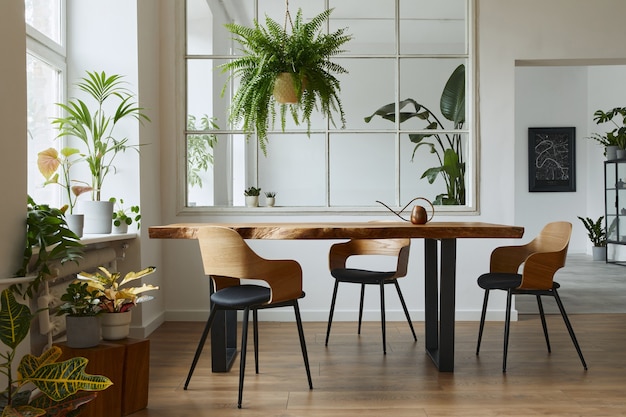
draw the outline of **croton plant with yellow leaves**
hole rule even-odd
[[[121,288],[127,283],[146,276],[154,272],[157,268],[152,266],[137,272],[128,272],[120,282],[118,282],[122,274],[118,272],[111,272],[104,267],[99,267],[97,271],[93,273],[85,272],[78,273],[78,279],[88,281],[88,291],[96,291],[97,296],[100,300],[100,308],[107,312],[115,313],[127,311],[137,304],[154,299],[150,296],[142,295],[145,292],[159,289],[159,287],[143,283],[142,287],[133,287]]]

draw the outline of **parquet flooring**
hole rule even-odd
[[[260,374],[255,375],[251,337],[249,350],[242,409],[236,407],[239,360],[230,373],[212,373],[210,369],[210,347],[208,343],[187,391],[182,388],[203,324],[198,322],[167,322],[151,335],[151,366],[149,404],[147,409],[134,413],[133,417],[275,416],[280,417],[363,417],[386,416],[403,417],[476,416],[626,416],[626,314],[579,314],[570,317],[589,367],[588,372],[583,370],[560,316],[547,316],[553,352],[547,353],[538,315],[524,315],[512,325],[507,374],[501,372],[503,322],[487,322],[480,356],[474,355],[478,322],[457,322],[455,373],[439,373],[424,352],[423,323],[415,322],[418,341],[414,343],[406,322],[388,322],[388,354],[383,356],[379,322],[366,322],[360,337],[356,333],[356,322],[335,322],[328,347],[324,347],[325,323],[304,322],[314,387],[308,390],[295,323],[260,322]]]

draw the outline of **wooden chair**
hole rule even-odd
[[[199,242],[205,274],[210,276],[215,289],[211,296],[211,309],[184,386],[186,390],[204,346],[217,310],[243,310],[243,323],[240,360],[238,407],[241,409],[246,356],[249,310],[253,312],[254,349],[255,355],[255,369],[258,374],[258,333],[257,310],[261,309],[288,306],[293,306],[299,335],[301,348],[310,390],[312,385],[309,363],[298,303],[298,299],[304,297],[302,289],[302,271],[300,265],[294,260],[268,260],[260,257],[248,246],[238,233],[225,227],[213,226],[200,228],[197,237]],[[242,284],[240,279],[264,281],[267,285]]]
[[[587,366],[573,330],[557,290],[561,286],[553,280],[555,272],[565,265],[566,258],[572,227],[570,222],[554,222],[546,225],[537,237],[525,245],[499,247],[492,252],[490,260],[490,272],[482,275],[478,279],[478,285],[485,290],[476,351],[477,356],[479,353],[490,290],[494,289],[507,291],[507,297],[504,339],[503,372],[506,372],[507,355],[509,336],[512,295],[527,294],[536,296],[548,352],[551,350],[541,296],[550,296],[554,297],[585,371]],[[521,275],[519,270],[523,263]]]
[[[330,310],[325,344],[328,345],[329,338],[339,282],[355,283],[361,285],[361,290],[359,311],[358,334],[362,333],[361,328],[365,286],[369,284],[380,286],[381,318],[383,345],[383,351],[386,355],[386,328],[384,284],[394,284],[396,289],[409,325],[415,340],[417,339],[405,302],[398,283],[397,279],[407,275],[410,245],[410,239],[354,239],[347,242],[332,245],[329,254],[329,266],[331,274],[335,279],[335,283]],[[394,271],[374,271],[346,267],[348,258],[363,255],[377,255],[392,256],[397,258],[397,265]]]

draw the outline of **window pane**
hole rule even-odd
[[[33,27],[57,43],[61,45],[61,0],[25,0],[25,20],[27,24]]]
[[[267,151],[267,158],[260,153],[258,158],[259,174],[258,186],[262,189],[261,195],[268,191],[276,192],[277,206],[301,206],[322,207],[326,205],[325,176],[326,171],[324,135],[312,134],[310,138],[305,135],[297,134],[275,134],[269,136]]]
[[[400,0],[400,52],[404,54],[467,54],[466,13],[465,0]]]
[[[330,153],[330,206],[375,206],[377,200],[393,205],[395,201],[396,165],[397,146],[394,134],[336,134],[331,136]]]
[[[45,179],[39,171],[37,165],[37,153],[51,147],[59,148],[60,142],[55,140],[56,132],[51,123],[52,118],[59,115],[58,108],[54,103],[60,102],[60,71],[31,54],[27,54],[27,75],[28,146],[28,193],[37,201],[47,202],[54,206],[60,206],[61,187],[53,185],[43,187]]]

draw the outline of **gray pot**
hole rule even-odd
[[[66,328],[67,346],[73,348],[88,348],[97,346],[100,342],[101,338],[101,330],[98,316],[68,316],[66,318]]]
[[[592,248],[592,252],[593,260],[596,261],[606,261],[607,257],[607,250],[606,246],[601,247],[599,246],[593,246]]]
[[[605,148],[606,156],[607,160],[616,160],[617,158],[617,154],[618,146],[610,145],[612,146],[608,146]]]

